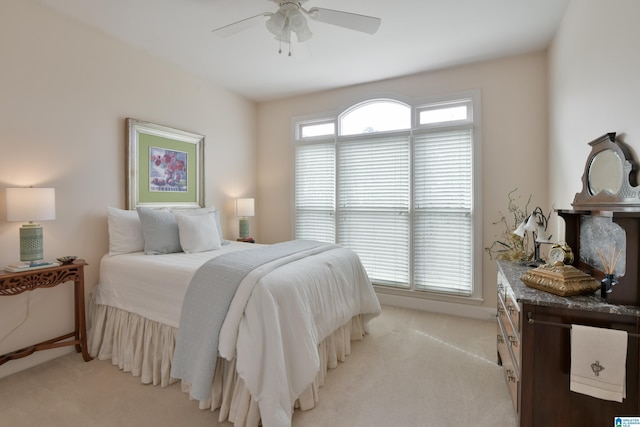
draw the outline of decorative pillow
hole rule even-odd
[[[171,210],[176,214],[185,215],[202,215],[210,213],[214,213],[216,226],[220,240],[221,245],[224,245],[226,242],[223,237],[221,225],[220,220],[220,215],[218,210],[212,207],[207,207],[203,208],[182,209],[176,208]]]
[[[180,243],[178,225],[176,221],[174,213],[166,210],[155,210],[150,208],[138,207],[137,210],[139,216],[144,238],[144,250],[147,255],[154,255],[181,252],[182,250]]]
[[[109,256],[134,252],[143,251],[145,242],[139,217],[136,210],[124,210],[112,207],[108,207],[108,222],[109,244]]]
[[[179,231],[180,245],[185,253],[193,253],[221,249],[221,242],[215,220],[215,212],[210,212],[199,215],[190,215],[176,214],[175,216]]]

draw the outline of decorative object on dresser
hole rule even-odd
[[[86,362],[93,359],[88,353],[85,315],[84,278],[84,268],[87,264],[82,260],[77,259],[73,262],[57,266],[22,272],[9,272],[5,270],[0,270],[0,296],[11,296],[20,294],[27,291],[31,291],[41,288],[51,288],[70,281],[74,283],[74,319],[75,328],[73,332],[21,349],[0,356],[0,365],[12,360],[25,357],[37,351],[73,345],[78,353],[82,353],[83,358]]]
[[[236,217],[239,217],[239,237],[238,241],[249,241],[244,239],[250,239],[249,232],[249,222],[248,217],[253,217],[255,214],[255,202],[253,198],[239,198],[235,200],[236,213]]]
[[[568,296],[588,294],[593,294],[596,290],[600,289],[601,285],[594,278],[572,266],[559,262],[553,265],[545,264],[533,269],[527,271],[519,278],[523,283],[530,287],[562,296]]]
[[[554,244],[551,240],[552,235],[546,236],[549,214],[545,216],[540,207],[536,207],[526,220],[523,221],[513,233],[524,239],[526,231],[530,231],[533,233],[534,243],[534,252],[533,261],[540,264],[544,263],[540,255],[540,248],[541,244]]]
[[[562,264],[573,264],[574,260],[574,255],[572,250],[570,246],[565,242],[559,242],[551,248],[549,252],[548,258],[550,264],[555,264],[559,262]]]
[[[498,239],[485,249],[492,259],[518,261],[529,261],[533,258],[531,266],[535,266],[542,262],[540,258],[540,244],[545,243],[551,243],[552,236],[545,236],[551,212],[545,215],[540,207],[535,207],[532,213],[527,212],[532,197],[530,195],[523,208],[516,203],[520,196],[516,196],[517,188],[508,193],[508,203],[507,207],[508,213],[499,212],[500,218],[494,225],[500,224],[504,225],[504,230]],[[534,241],[534,251],[530,252],[527,231],[531,231]]]
[[[606,298],[608,293],[612,292],[614,287],[617,283],[615,272],[616,266],[623,251],[615,248],[610,248],[610,250],[606,253],[598,249],[598,254],[603,266],[605,276],[601,282],[601,297]]]
[[[7,221],[29,221],[20,228],[20,260],[29,264],[14,267],[24,270],[30,267],[46,267],[54,264],[43,262],[43,230],[41,226],[33,221],[46,220],[55,220],[55,188],[37,188],[30,187],[26,188],[6,188],[6,199]]]

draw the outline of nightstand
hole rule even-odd
[[[26,291],[31,291],[41,288],[50,288],[66,282],[74,282],[74,288],[75,330],[67,334],[18,350],[0,356],[0,365],[12,360],[25,357],[37,351],[72,345],[75,345],[76,352],[81,353],[85,361],[89,361],[93,358],[88,354],[86,331],[84,291],[84,266],[88,264],[83,260],[77,260],[72,263],[58,266],[19,272],[10,272],[0,269],[0,296],[11,296],[20,294]]]

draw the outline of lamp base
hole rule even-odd
[[[249,220],[246,218],[241,218],[239,221],[239,237],[241,238],[245,238],[249,237]]]
[[[33,262],[43,259],[43,228],[38,224],[31,223],[25,224],[20,228],[20,260]]]

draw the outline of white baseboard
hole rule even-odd
[[[485,320],[496,319],[496,312],[495,308],[478,306],[420,298],[415,298],[404,296],[385,293],[377,292],[378,299],[382,305],[388,305],[411,309],[419,310],[470,318]]]

